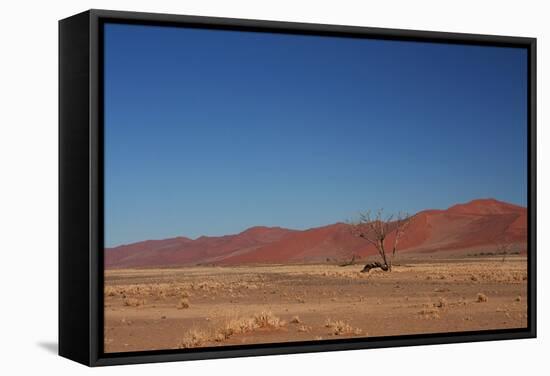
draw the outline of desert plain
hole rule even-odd
[[[521,328],[527,326],[527,259],[526,255],[462,255],[438,257],[407,255],[396,260],[392,271],[373,270],[368,273],[360,273],[366,259],[347,266],[332,262],[307,264],[220,266],[191,266],[156,268],[131,268],[105,270],[104,305],[104,349],[106,353],[304,341],[329,340],[344,338],[370,338],[382,336]]]

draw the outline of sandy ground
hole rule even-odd
[[[392,272],[372,271],[368,274],[360,273],[362,265],[342,267],[330,264],[226,267],[191,267],[168,269],[136,269],[108,270],[105,274],[105,352],[116,352],[315,340],[354,337],[366,337],[527,327],[527,265],[525,257],[511,256],[503,260],[499,258],[470,258],[443,260],[407,260],[397,264]]]

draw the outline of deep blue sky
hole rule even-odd
[[[301,229],[352,219],[360,210],[383,208],[389,212],[403,210],[413,213],[426,208],[443,208],[473,199],[490,197],[522,205],[526,205],[527,51],[520,49],[240,32],[109,24],[105,25],[105,237],[106,247],[148,239],[236,233],[255,225],[279,226]]]

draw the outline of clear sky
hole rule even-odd
[[[105,246],[178,236],[222,235],[239,232],[254,225],[278,226],[301,229],[344,221],[369,208],[413,212],[430,208],[444,208],[460,202],[489,197],[526,206],[527,192],[527,52],[522,49],[242,32],[109,24],[105,25]]]

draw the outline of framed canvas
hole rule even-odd
[[[59,263],[59,354],[89,366],[525,338],[536,337],[536,107],[536,39],[528,38],[95,10],[91,10],[59,21],[60,228]]]

